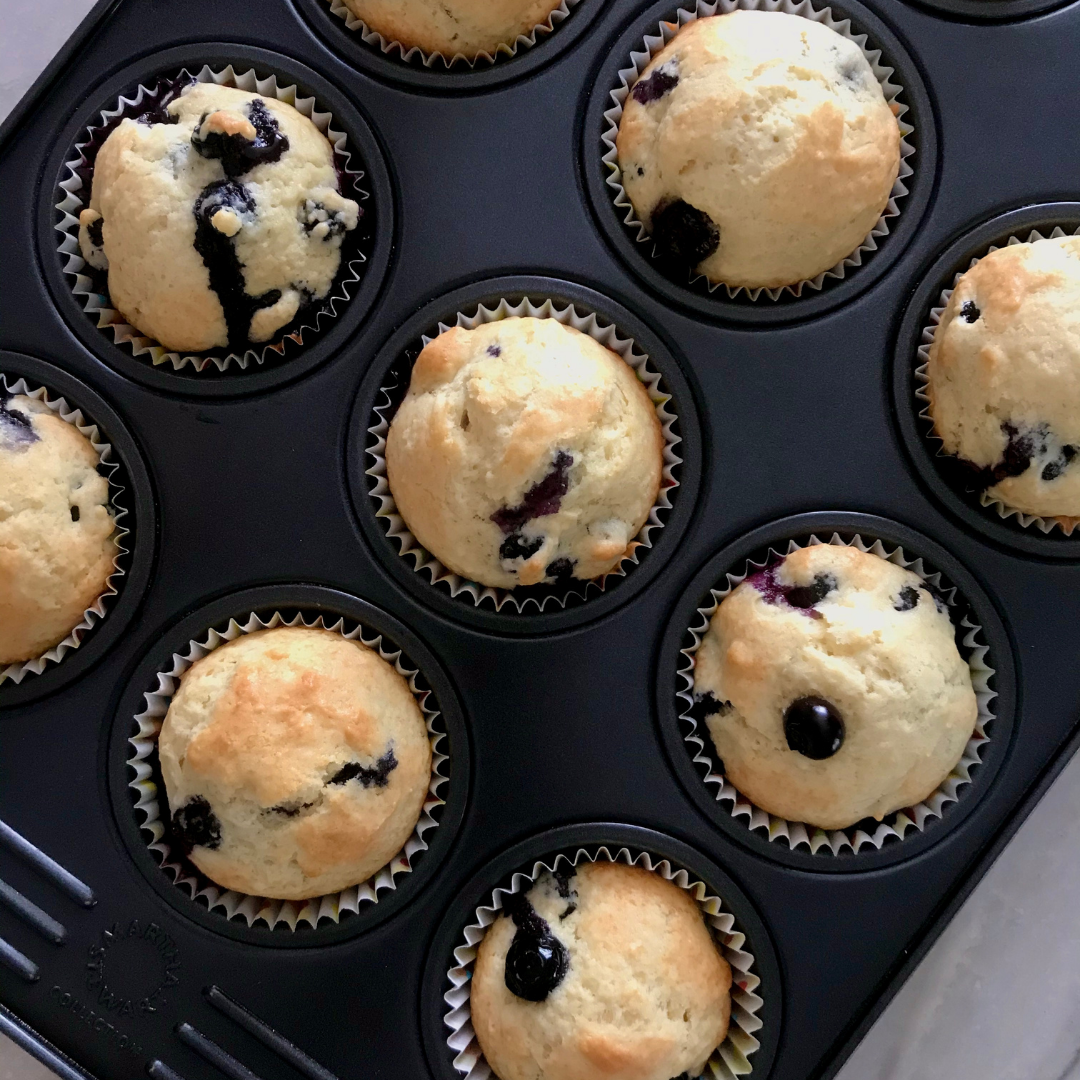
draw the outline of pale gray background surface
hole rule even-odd
[[[1080,762],[1073,761],[843,1070],[838,1080],[1080,1080]],[[91,0],[0,0],[0,120],[5,116],[92,5]],[[46,1080],[53,1075],[0,1035],[0,1080]]]

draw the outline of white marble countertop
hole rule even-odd
[[[1080,758],[1071,763],[840,1073],[838,1080],[1080,1080],[1080,859]],[[0,121],[8,113],[91,6],[94,0],[0,0]],[[0,1080],[47,1080],[52,1074],[0,1035]]]

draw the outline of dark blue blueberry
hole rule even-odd
[[[524,896],[517,894],[507,899],[505,907],[518,928],[506,956],[504,972],[505,985],[516,997],[535,1002],[543,1001],[561,983],[569,967],[569,955],[563,943],[551,933],[549,924],[538,915]]]
[[[271,807],[268,812],[274,813],[291,818],[299,815],[303,809],[307,809],[314,805],[314,802],[307,802],[295,806],[291,806],[283,804]]]
[[[70,510],[70,514],[72,522],[79,522],[81,514],[80,507],[76,505],[71,505]]]
[[[1041,475],[1042,480],[1047,482],[1057,479],[1065,470],[1067,466],[1076,456],[1077,449],[1070,445],[1064,445],[1061,450],[1059,457],[1045,466]]]
[[[369,767],[363,766],[356,762],[348,762],[329,780],[329,784],[342,785],[354,779],[358,779],[364,788],[374,787],[386,787],[389,781],[389,774],[397,767],[398,762],[391,747],[384,755],[377,760],[374,766]]]
[[[499,551],[500,557],[504,560],[510,561],[518,558],[527,559],[537,552],[543,546],[544,540],[543,536],[527,538],[520,533],[513,533],[502,542]]]
[[[981,311],[975,303],[976,302],[968,300],[961,307],[960,313],[966,322],[973,323],[977,321],[981,315]]]
[[[173,833],[188,853],[195,846],[202,846],[214,850],[220,847],[221,839],[221,824],[214,814],[208,801],[203,796],[195,796],[173,814],[171,821]]]
[[[671,64],[665,64],[653,71],[648,78],[638,80],[631,91],[632,97],[638,102],[643,105],[657,100],[672,90],[679,82],[679,77]]]
[[[813,760],[823,760],[832,756],[842,747],[845,731],[843,721],[836,707],[823,698],[812,696],[796,699],[784,712],[784,731],[789,748]]]
[[[104,219],[99,217],[87,226],[87,235],[92,247],[100,249],[103,245],[103,229]]]
[[[1046,452],[1049,429],[1045,424],[1021,430],[1009,422],[1003,422],[1001,428],[1007,440],[1002,460],[992,467],[981,468],[970,464],[971,471],[963,478],[965,487],[969,490],[980,492],[998,483],[1005,478],[1019,476],[1027,470],[1031,463],[1032,458]]]
[[[826,573],[816,575],[811,584],[804,586],[797,586],[789,588],[785,591],[784,597],[791,606],[802,609],[808,609],[813,607],[825,598],[829,593],[837,588],[837,581],[834,575]]]
[[[694,267],[716,251],[720,241],[720,232],[718,227],[706,213],[680,199],[672,201],[662,200],[652,212],[652,236],[661,256],[685,266]]]
[[[526,492],[522,503],[516,507],[503,507],[490,516],[505,534],[517,533],[530,520],[557,512],[569,486],[568,472],[574,460],[571,454],[559,450],[551,468],[544,478]]]
[[[896,601],[893,606],[896,611],[901,612],[905,612],[913,609],[919,604],[919,590],[911,586],[905,586],[900,591]]]
[[[564,557],[553,560],[546,568],[545,573],[546,577],[554,579],[558,581],[562,581],[572,577],[575,564],[574,560]]]
[[[496,358],[500,356],[502,351],[500,346],[497,344],[490,344],[486,350],[487,354]]]
[[[0,391],[0,439],[7,443],[29,445],[40,440],[35,431],[29,417],[21,411],[8,408],[12,395],[7,395]]]
[[[256,139],[249,140],[238,134],[227,135],[217,131],[208,132],[204,139],[199,133],[207,114],[202,117],[191,138],[192,145],[201,157],[219,160],[226,175],[231,178],[239,177],[261,164],[277,161],[289,147],[289,140],[280,130],[277,123],[261,100],[256,97],[248,107],[248,117],[256,131]]]

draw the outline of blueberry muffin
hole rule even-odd
[[[195,662],[182,678],[160,730],[159,751],[174,836],[200,870],[219,885],[252,895],[298,900],[335,892],[365,881],[399,854],[419,819],[430,782],[431,752],[424,717],[405,679],[372,649],[325,630],[285,627],[242,635]]]
[[[449,58],[459,55],[471,60],[483,53],[494,55],[499,46],[512,47],[520,35],[528,36],[536,27],[547,24],[552,12],[560,6],[561,0],[343,0],[353,15],[387,40]]]
[[[6,394],[0,383],[0,667],[37,658],[65,639],[82,620],[86,610],[105,592],[118,554],[107,479],[98,473],[99,455],[85,436],[35,398]]]
[[[388,482],[401,515],[418,542],[455,573],[484,585],[510,588],[569,578],[592,579],[612,569],[627,553],[657,500],[663,465],[663,436],[654,406],[635,372],[618,356],[588,336],[553,319],[509,318],[470,329],[452,328],[428,343],[415,362],[408,391],[390,426],[385,452]]]
[[[729,1021],[731,974],[695,901],[685,892],[653,872],[620,864],[599,862],[580,865],[570,876],[543,874],[527,893],[507,897],[502,912],[480,943],[471,986],[471,1022],[486,1059],[499,1080],[669,1080],[673,1077],[701,1075],[710,1056],[726,1036]]]
[[[816,277],[852,253],[873,229],[886,206],[901,163],[898,123],[866,58],[857,45],[820,23],[780,12],[738,10],[729,14],[701,18],[684,26],[644,70],[627,97],[617,136],[617,152],[622,184],[638,218],[650,232],[658,253],[672,264],[733,287],[776,288]]]
[[[1067,520],[1080,518],[1080,413],[1075,405],[1080,398],[1080,238],[1071,236],[1008,246],[986,255],[959,279],[933,338],[927,371],[931,418],[946,451],[968,466],[958,477],[970,491],[984,492],[1010,507],[1031,515]]]
[[[169,350],[198,352],[219,347],[242,351],[251,343],[268,342],[297,315],[303,305],[327,296],[338,271],[343,234],[357,226],[359,206],[340,193],[331,144],[312,122],[286,103],[216,84],[194,84],[168,105],[160,121],[124,119],[103,143],[95,159],[90,204],[80,215],[79,242],[84,259],[96,270],[107,271],[110,302],[131,325]]]
[[[978,710],[968,666],[959,654],[947,606],[920,577],[875,555],[844,546],[816,545],[792,552],[785,560],[747,578],[721,602],[695,656],[694,693],[730,783],[757,806],[778,816],[828,829],[844,829],[868,817],[877,819],[925,800],[951,773],[972,734]]]

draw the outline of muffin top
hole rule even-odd
[[[108,481],[96,471],[101,459],[88,438],[33,397],[7,395],[0,387],[0,667],[37,658],[65,639],[81,621],[86,610],[105,592],[118,552],[110,510]]]
[[[583,863],[570,876],[543,874],[527,893],[506,897],[500,918],[488,929],[480,945],[471,984],[471,1020],[486,1060],[500,1080],[664,1080],[684,1074],[699,1077],[712,1053],[725,1037],[729,1023],[731,974],[696,903],[684,890],[645,869],[610,862]]]
[[[408,48],[417,47],[426,52],[439,54],[451,60],[456,54],[472,60],[482,53],[493,55],[499,46],[512,46],[520,35],[528,35],[538,26],[546,23],[552,11],[560,6],[561,0],[345,0],[345,4],[354,15],[389,41],[395,41]]]
[[[302,304],[327,296],[339,268],[342,235],[358,225],[358,204],[340,194],[331,145],[312,121],[282,101],[211,83],[189,86],[166,110],[173,122],[148,123],[125,118],[108,136],[95,159],[90,205],[80,215],[80,248],[89,265],[107,271],[110,300],[130,324],[168,349],[198,351],[224,346],[241,351],[250,343],[266,342],[295,317]]]
[[[485,585],[510,588],[568,577],[591,579],[611,569],[624,557],[657,500],[663,465],[663,437],[654,406],[635,372],[618,356],[588,336],[553,319],[509,318],[470,329],[452,328],[428,343],[414,364],[409,391],[391,423],[385,451],[388,481],[400,513],[418,541],[456,574]]]
[[[972,466],[968,484],[1025,513],[1049,517],[1080,518],[1080,462],[1075,462],[1080,443],[1080,239],[1072,236],[1006,246],[985,256],[958,280],[935,334],[927,367],[930,413],[945,450]]]
[[[924,800],[942,783],[959,760],[976,724],[977,704],[968,666],[959,654],[948,609],[919,576],[877,556],[851,547],[821,544],[794,551],[780,563],[748,577],[719,604],[695,657],[694,694],[701,701],[716,751],[732,784],[755,804],[774,815],[828,829],[843,829],[869,816],[876,819]]]
[[[621,181],[638,217],[652,235],[658,253],[674,265],[696,270],[713,282],[749,288],[775,288],[816,277],[853,252],[872,230],[885,208],[899,169],[901,132],[866,57],[856,44],[818,22],[780,12],[738,10],[689,22],[647,66],[627,96],[616,142]]]
[[[334,892],[362,882],[390,862],[403,847],[419,819],[430,781],[431,753],[424,717],[405,679],[372,649],[327,630],[282,627],[243,635],[196,661],[182,678],[159,733],[159,752],[175,836],[198,868],[219,885],[253,895],[296,900]]]

